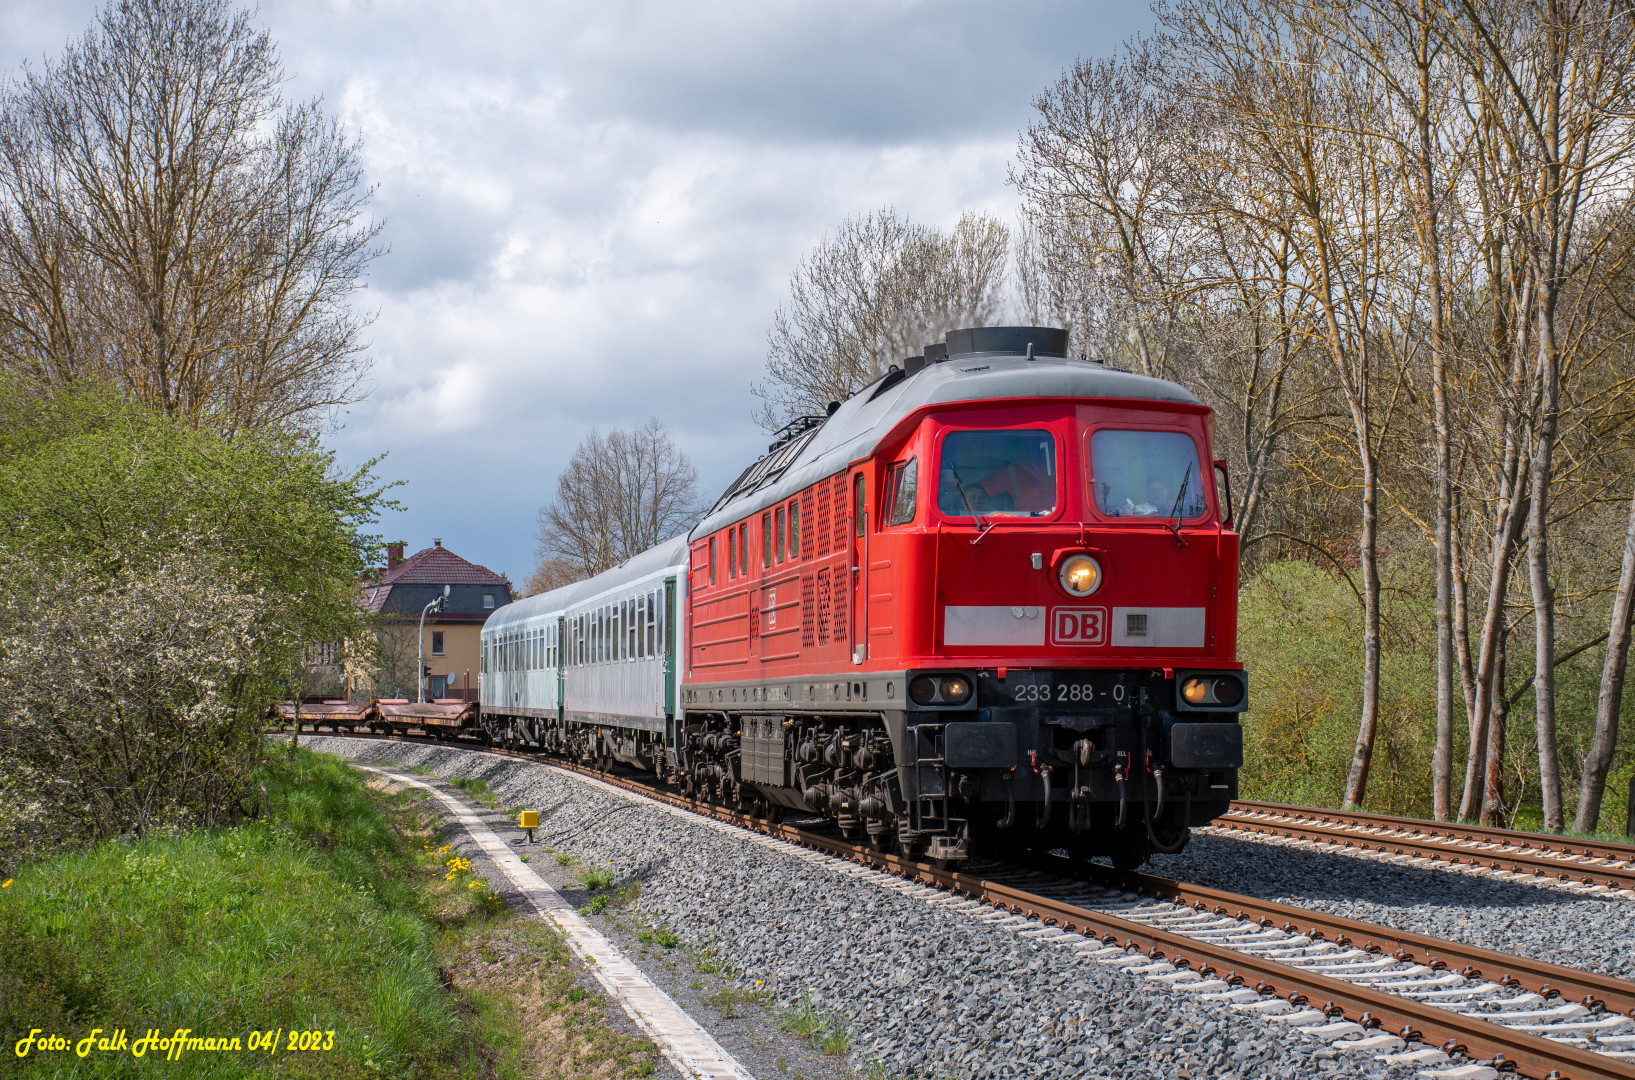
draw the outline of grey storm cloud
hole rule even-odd
[[[929,224],[950,225],[963,209],[1015,210],[1005,171],[1035,96],[1079,56],[1103,55],[1153,22],[1145,4],[1057,0],[999,3],[881,0],[750,2],[447,3],[443,0],[264,0],[258,18],[280,44],[292,99],[318,95],[359,139],[390,253],[376,264],[359,304],[373,312],[371,395],[351,409],[329,441],[348,463],[389,454],[381,468],[406,507],[382,526],[415,549],[436,535],[461,554],[523,579],[532,565],[534,514],[584,433],[661,417],[698,466],[707,497],[726,484],[767,442],[751,418],[770,320],[797,260],[844,217],[890,204]],[[94,3],[15,0],[0,6],[0,59],[7,69],[54,54],[92,21]]]

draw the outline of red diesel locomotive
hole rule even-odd
[[[1120,866],[1139,865],[1151,851],[1179,851],[1191,825],[1208,823],[1235,797],[1248,680],[1235,654],[1238,548],[1224,463],[1212,460],[1213,413],[1182,386],[1068,358],[1062,329],[997,326],[956,331],[822,416],[797,421],[728,490],[690,536],[684,592],[680,697],[651,765],[692,792],[778,813],[780,808],[824,815],[880,844],[952,862],[994,842],[1108,855]]]

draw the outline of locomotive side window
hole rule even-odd
[[[717,539],[712,536],[708,542],[708,578],[711,585],[717,583]]]
[[[763,568],[771,568],[773,561],[773,529],[771,512],[762,514],[761,522],[762,530]]]
[[[891,510],[889,524],[894,526],[911,523],[915,516],[917,500],[917,458],[911,458],[908,462],[893,465],[890,477],[890,500]]]
[[[1090,481],[1097,509],[1106,517],[1146,517],[1194,519],[1207,513],[1205,471],[1200,468],[1198,450],[1192,438],[1183,432],[1100,429],[1090,434]]]
[[[1049,431],[1038,429],[1015,430],[971,430],[950,432],[942,442],[936,505],[943,516],[978,518],[987,515],[1046,517],[1055,511],[1057,495],[1057,458],[1055,440]]]
[[[748,523],[744,522],[738,526],[739,540],[738,544],[740,560],[739,574],[746,576],[749,572],[749,534]]]
[[[793,500],[788,504],[789,526],[789,558],[794,559],[800,555],[800,517],[798,500]]]
[[[775,553],[776,561],[780,562],[784,561],[787,548],[787,518],[784,506],[779,506],[775,511],[776,527],[776,548]]]
[[[865,530],[865,480],[862,473],[857,473],[854,479],[853,510],[853,518],[856,537],[863,537]]]
[[[737,576],[738,548],[738,534],[736,529],[728,529],[728,544],[727,567],[729,579]]]

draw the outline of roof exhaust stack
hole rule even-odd
[[[1049,327],[1005,326],[994,327],[964,328],[948,332],[946,346],[949,359],[977,356],[1025,356],[1029,359],[1046,357],[1066,359],[1069,334],[1064,329]]]

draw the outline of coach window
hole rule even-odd
[[[1184,432],[1101,429],[1090,434],[1090,484],[1098,511],[1104,516],[1121,518],[1144,517],[1195,519],[1207,513],[1206,470],[1201,468],[1197,447],[1192,438]]]
[[[785,560],[787,547],[786,539],[787,531],[787,518],[785,508],[781,505],[775,510],[776,532],[776,546],[775,555],[776,561],[781,562]]]
[[[625,635],[628,642],[627,652],[631,659],[639,659],[641,654],[640,649],[641,643],[639,613],[638,614],[639,598],[627,601],[627,606],[630,613],[630,620],[627,625]]]
[[[858,538],[864,536],[865,528],[865,478],[861,472],[855,475],[854,483],[853,512],[855,534]]]
[[[890,479],[890,500],[891,510],[889,524],[894,526],[911,523],[915,517],[917,501],[917,457],[905,462],[896,464],[892,467]]]
[[[773,548],[774,532],[771,512],[763,513],[761,520],[762,534],[762,541],[763,568],[771,567],[773,563]]]
[[[654,657],[658,655],[656,628],[657,617],[656,610],[656,592],[648,592],[647,597],[647,633],[648,637],[647,652],[650,657]]]
[[[715,584],[717,580],[717,539],[713,536],[708,539],[708,578],[711,585]]]
[[[937,510],[946,517],[980,518],[986,515],[1044,517],[1055,512],[1057,493],[1056,441],[1050,432],[1042,429],[972,430],[950,432],[942,441],[937,490]]]
[[[738,534],[736,529],[728,529],[728,543],[727,566],[729,579],[737,576],[738,550]]]
[[[739,574],[748,576],[750,566],[749,557],[749,530],[747,521],[739,524],[738,528],[739,540],[738,544],[740,561]]]
[[[789,557],[793,559],[798,558],[800,553],[800,525],[799,504],[798,500],[791,500],[788,507],[789,519]]]

